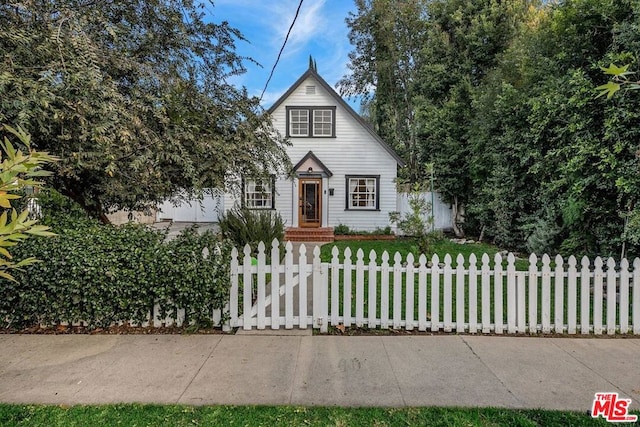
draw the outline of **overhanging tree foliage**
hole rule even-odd
[[[204,6],[190,0],[133,0],[114,2],[97,2],[86,0],[29,1],[0,3],[0,49],[5,57],[0,62],[0,121],[18,124],[31,134],[34,147],[59,156],[61,160],[55,167],[53,186],[76,201],[96,216],[104,217],[103,212],[116,209],[145,209],[183,189],[224,188],[231,174],[246,173],[255,174],[284,167],[288,161],[283,149],[283,141],[260,108],[258,100],[230,83],[229,79],[243,72],[242,58],[235,53],[235,42],[243,40],[241,34],[226,23],[205,22]]]

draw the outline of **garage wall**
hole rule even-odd
[[[224,201],[222,195],[207,195],[201,200],[194,199],[183,202],[175,207],[172,202],[168,201],[164,202],[158,209],[157,218],[158,221],[167,220],[171,220],[175,222],[217,222],[224,211]]]

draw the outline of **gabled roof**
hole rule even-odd
[[[364,121],[362,117],[353,110],[337,93],[317,72],[314,68],[309,68],[276,102],[269,108],[268,112],[271,114],[309,77],[313,77],[335,100],[343,108],[372,136],[374,140],[380,144],[396,161],[401,166],[405,166],[405,163],[391,147]]]
[[[318,158],[311,150],[293,167],[293,171],[298,171],[298,170],[306,161],[310,159],[314,162],[321,168],[322,168],[322,172],[326,173],[328,177],[331,177],[333,174]]]

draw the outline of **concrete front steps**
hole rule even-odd
[[[300,242],[332,242],[335,240],[334,235],[333,228],[329,227],[321,228],[302,228],[288,227],[285,231],[285,241]]]

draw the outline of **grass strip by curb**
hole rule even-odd
[[[397,426],[427,425],[432,426],[600,426],[608,425],[604,419],[592,419],[586,412],[491,408],[450,408],[432,407],[410,408],[363,408],[272,406],[202,406],[125,404],[86,406],[20,405],[0,404],[0,426],[114,426],[118,425],[135,426],[187,426],[210,425],[241,426],[275,426],[279,425],[296,426]]]

